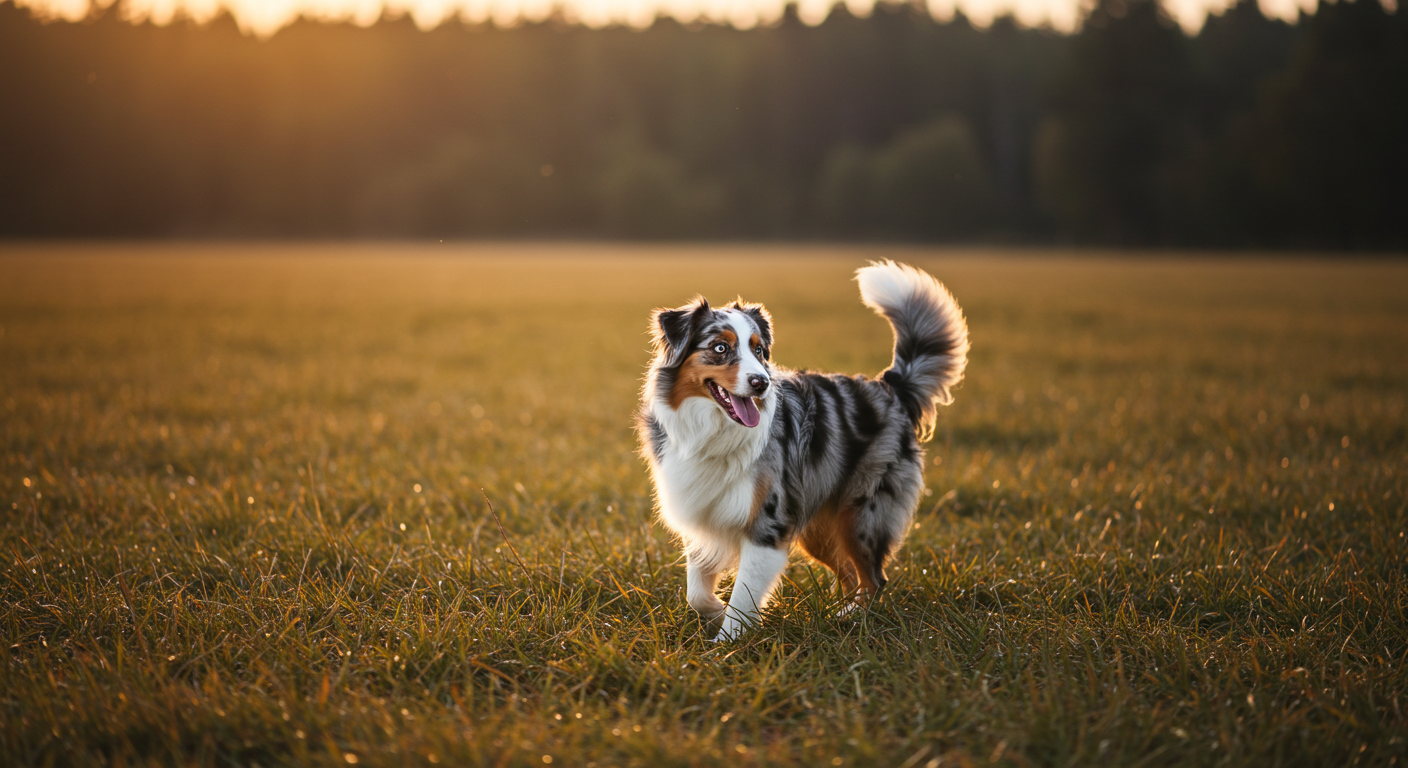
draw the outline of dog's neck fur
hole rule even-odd
[[[775,397],[764,398],[760,408],[761,423],[751,429],[732,422],[715,402],[701,397],[690,397],[674,410],[662,396],[650,399],[650,411],[666,434],[665,445],[660,457],[651,463],[661,515],[671,528],[683,536],[690,550],[720,550],[714,557],[737,558],[736,550],[718,545],[739,535],[748,522],[756,465],[767,446],[776,406]]]
[[[651,413],[665,431],[669,448],[666,452],[686,461],[720,461],[750,466],[761,454],[766,445],[775,409],[775,398],[771,392],[760,403],[760,424],[751,428],[734,423],[713,401],[702,397],[689,397],[676,409],[672,408],[663,396],[651,392]]]

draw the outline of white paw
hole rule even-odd
[[[726,608],[722,601],[715,604],[703,604],[690,606],[700,618],[707,622],[717,621],[720,617],[724,615]]]
[[[729,642],[736,639],[743,634],[745,628],[743,624],[733,617],[726,617],[724,622],[720,630],[713,640],[715,642]]]
[[[844,618],[849,616],[854,613],[862,607],[859,602],[850,602],[841,608],[835,615],[836,618]]]

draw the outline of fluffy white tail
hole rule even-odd
[[[963,378],[969,346],[967,325],[961,309],[946,288],[930,275],[913,267],[885,260],[857,270],[857,277],[863,302],[889,321],[896,336],[892,364],[882,375],[913,419],[921,440],[932,438],[938,405],[952,403],[952,390]]]

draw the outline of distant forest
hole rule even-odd
[[[1245,0],[1189,37],[1151,0],[1101,0],[1074,35],[1020,27],[1007,18],[979,30],[961,16],[940,24],[915,4],[881,4],[865,19],[839,5],[818,27],[805,26],[791,11],[776,25],[748,30],[661,20],[647,29],[589,29],[553,20],[504,28],[448,23],[425,33],[403,17],[368,26],[299,21],[265,41],[241,34],[228,15],[208,24],[130,25],[111,10],[79,23],[43,23],[7,1],[0,4],[0,237],[578,237],[877,240],[1233,247],[1383,249],[1408,248],[1408,12],[1388,12],[1375,0],[1328,2],[1293,26],[1267,18]]]

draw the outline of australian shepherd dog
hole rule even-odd
[[[969,336],[962,310],[942,284],[919,269],[887,261],[859,269],[857,275],[862,301],[890,322],[895,336],[892,364],[876,378],[788,370],[773,363],[774,325],[764,306],[737,301],[717,309],[701,297],[679,308],[655,310],[652,320],[654,355],[644,385],[638,427],[643,453],[651,472],[659,516],[682,540],[687,563],[687,600],[692,608],[719,627],[716,640],[732,640],[754,621],[771,596],[794,543],[834,572],[850,609],[874,599],[886,584],[885,565],[909,529],[923,489],[924,454],[920,446],[932,436],[938,404],[948,404],[965,368]],[[715,594],[721,577],[736,568],[737,574],[727,606]]]

